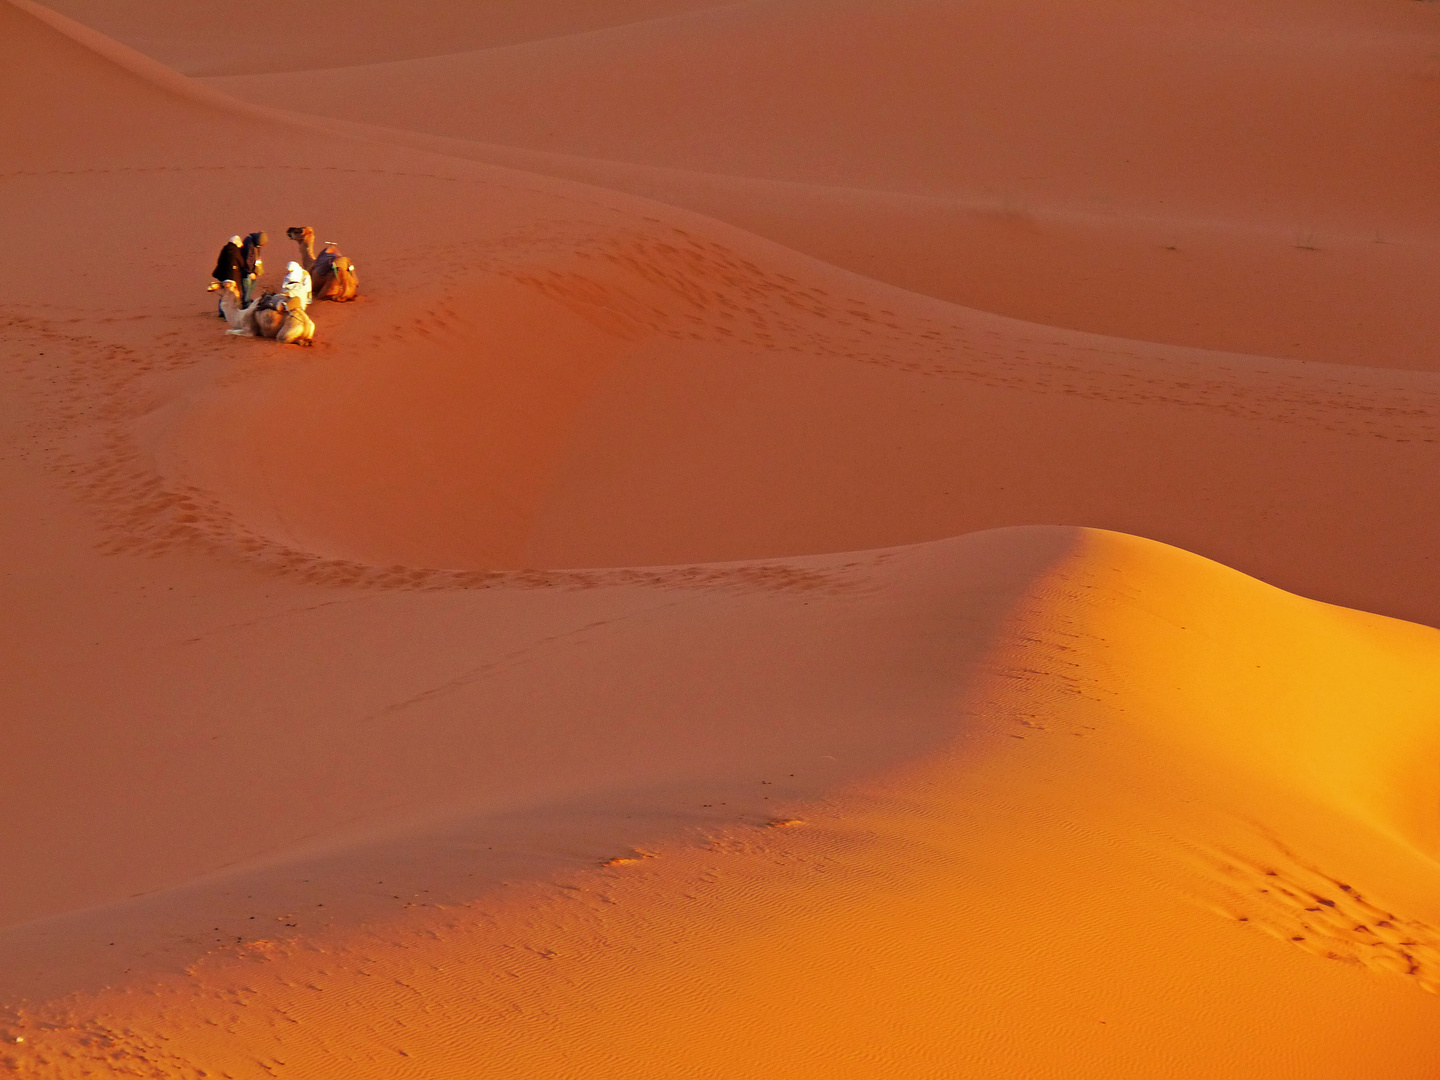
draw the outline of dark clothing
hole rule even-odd
[[[248,305],[255,281],[261,270],[260,249],[266,245],[268,237],[262,230],[247,235],[244,239],[242,250],[242,258],[246,275],[241,284],[244,303]]]
[[[215,269],[212,275],[216,281],[232,280],[240,284],[246,272],[244,268],[244,256],[241,248],[227,242],[220,252]]]
[[[212,276],[218,282],[233,281],[243,290],[244,275],[244,257],[241,247],[228,241],[220,252]],[[218,315],[224,319],[223,303],[217,307]]]
[[[255,232],[247,235],[244,239],[242,251],[243,264],[247,275],[258,273],[260,249],[266,244],[267,238],[264,232]]]
[[[247,235],[239,246],[229,242],[223,247],[212,275],[216,281],[233,280],[239,288],[242,304],[247,304],[256,278],[261,270],[260,249],[264,247],[268,238],[262,230]]]

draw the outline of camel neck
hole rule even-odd
[[[300,263],[307,273],[313,271],[315,260],[313,244],[313,238],[304,238],[296,240],[300,253]]]

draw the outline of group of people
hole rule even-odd
[[[268,244],[268,235],[262,230],[242,236],[232,236],[220,252],[213,275],[216,282],[221,283],[227,280],[235,282],[240,292],[242,307],[250,304],[256,281],[263,273],[263,261],[259,253]],[[298,262],[290,261],[281,284],[280,295],[298,300],[302,309],[308,309],[313,297],[313,285],[310,273]],[[219,311],[220,318],[226,317],[222,306]]]
[[[209,289],[218,292],[219,315],[230,323],[229,334],[273,338],[283,343],[312,344],[316,325],[306,312],[313,300],[344,302],[354,300],[360,286],[355,265],[332,241],[324,244],[319,255],[315,255],[315,233],[308,225],[289,228],[286,233],[298,246],[301,262],[290,262],[277,292],[258,292],[256,285],[264,271],[261,254],[269,239],[264,230],[231,237],[219,254]]]
[[[269,338],[285,343],[308,345],[313,343],[316,325],[306,312],[314,297],[311,273],[299,263],[291,261],[278,292],[266,292],[252,300],[257,281],[264,272],[260,254],[269,239],[262,230],[243,237],[233,236],[221,250],[213,275],[215,280],[210,289],[219,293],[219,315],[230,323],[228,334]]]

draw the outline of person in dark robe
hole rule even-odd
[[[242,239],[238,234],[231,237],[221,251],[212,275],[217,283],[227,280],[233,281],[241,288],[246,274]],[[218,312],[221,318],[225,318],[223,308]]]
[[[238,282],[242,289],[242,300],[245,305],[249,304],[255,281],[263,272],[263,263],[260,257],[260,251],[268,242],[268,235],[262,231],[255,231],[245,237],[241,249],[245,276],[243,281]]]

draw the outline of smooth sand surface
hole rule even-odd
[[[226,10],[179,3],[0,0],[0,447],[0,587],[6,778],[0,789],[0,1065],[24,1077],[420,1078],[1433,1078],[1440,1034],[1440,567],[1434,554],[1440,470],[1433,111],[1439,9],[1414,2],[1076,5],[647,0],[311,5],[312,29],[257,48]],[[358,302],[314,305],[314,349],[227,337],[203,285],[225,236],[265,227],[269,284],[295,251],[283,229],[303,223],[340,242],[362,275]],[[291,8],[266,2],[253,13],[302,31]]]
[[[471,152],[504,161],[523,151],[556,155],[535,167],[674,201],[903,287],[1026,319],[1127,337],[1343,363],[1432,369],[1439,323],[1429,300],[1440,226],[1431,193],[1440,177],[1432,91],[1440,72],[1435,10],[1419,2],[1069,3],[1017,11],[1003,0],[952,4],[925,0],[768,0],[476,50],[460,34],[442,56],[415,58],[400,46],[382,63],[370,56],[345,68],[329,49],[324,70],[252,74],[239,69],[211,83],[248,99],[302,111],[487,144]],[[258,56],[249,72],[270,70]]]

